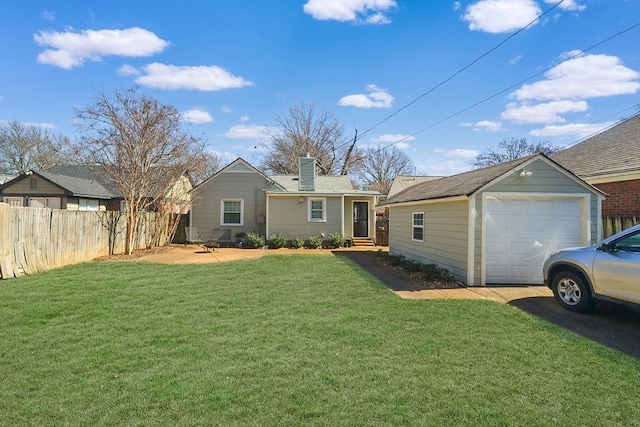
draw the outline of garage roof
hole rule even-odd
[[[468,197],[501,176],[513,170],[537,157],[545,159],[565,171],[586,186],[591,187],[593,190],[605,194],[576,177],[570,172],[544,154],[538,153],[514,160],[471,171],[414,185],[396,194],[379,204],[381,206],[418,201],[448,198],[459,196],[464,196]]]

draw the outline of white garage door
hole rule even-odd
[[[567,247],[582,246],[581,232],[582,228],[581,219],[582,203],[580,199],[568,199],[536,198],[526,199],[488,198],[485,202],[485,251],[486,283],[513,284],[543,284],[542,267],[544,261],[551,251]]]

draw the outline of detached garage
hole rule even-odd
[[[389,208],[389,251],[423,263],[434,263],[446,268],[463,283],[470,286],[493,284],[542,284],[542,263],[552,251],[566,247],[585,246],[600,240],[600,206],[605,195],[544,155],[536,154],[524,158],[412,186],[384,201],[381,205]]]

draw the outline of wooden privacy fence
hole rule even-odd
[[[602,217],[602,237],[605,238],[624,230],[635,225],[640,223],[640,217]]]
[[[6,279],[88,261],[111,254],[124,253],[126,219],[120,212],[105,212],[73,211],[43,208],[12,207],[4,203],[0,203],[0,278]],[[166,245],[167,241],[170,214],[143,212],[140,215],[137,238],[134,244],[134,249],[140,249]]]

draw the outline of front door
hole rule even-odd
[[[354,202],[353,207],[353,215],[354,219],[353,228],[353,237],[369,237],[369,202]]]

